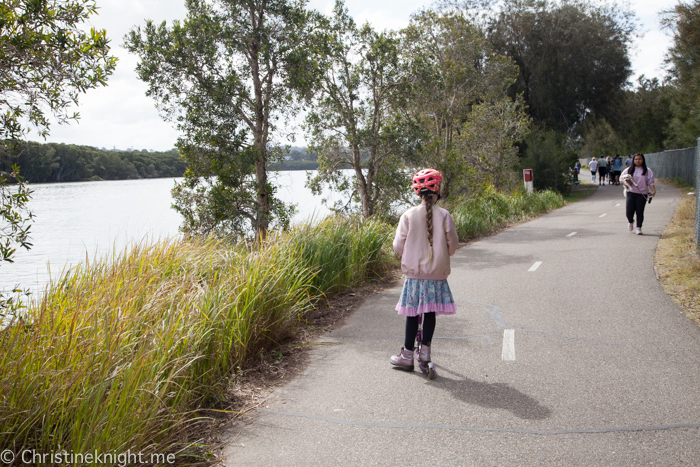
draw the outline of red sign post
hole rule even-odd
[[[524,182],[525,186],[528,192],[529,193],[535,192],[534,191],[534,186],[533,181],[534,177],[534,173],[533,169],[525,169],[523,170]]]

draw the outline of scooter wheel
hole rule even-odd
[[[435,366],[431,361],[429,364],[428,362],[428,371],[427,373],[429,381],[434,379],[436,375]]]

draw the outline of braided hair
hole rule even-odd
[[[419,171],[413,176],[412,185],[415,194],[421,197],[426,202],[426,219],[429,247],[429,261],[432,262],[433,258],[433,195],[437,195],[440,200],[439,190],[442,179],[442,174],[438,171],[432,168],[428,168]]]
[[[432,198],[434,193],[427,191],[419,195],[425,200],[426,208],[426,221],[428,236],[428,240],[430,248],[429,253],[429,261],[432,262],[433,256],[433,203]]]

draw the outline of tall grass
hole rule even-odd
[[[17,318],[0,332],[0,446],[19,452],[30,449],[45,453],[58,451],[116,453],[124,452],[197,454],[191,435],[202,420],[202,410],[221,395],[228,376],[267,347],[287,337],[320,296],[346,289],[380,272],[395,260],[386,248],[393,229],[376,221],[330,219],[269,241],[262,246],[233,245],[218,241],[171,241],[149,246],[137,246],[117,257],[79,266],[49,286],[41,301],[33,304],[23,319]]]
[[[565,202],[561,195],[556,192],[550,190],[528,194],[529,193],[518,192],[508,195],[488,190],[476,197],[460,201],[448,207],[455,221],[458,237],[463,241],[493,232],[510,224],[521,221],[563,206]]]
[[[363,282],[372,275],[380,275],[386,268],[394,263],[394,255],[390,245],[394,230],[388,225],[377,220],[364,220],[358,217],[347,218],[329,217],[322,222],[298,227],[288,238],[288,247],[299,252],[305,265],[317,273],[313,281],[317,289],[326,293],[336,293],[353,287]]]

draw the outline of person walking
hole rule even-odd
[[[592,182],[595,183],[596,181],[596,174],[598,166],[598,163],[595,157],[593,157],[589,165],[589,168],[591,172],[592,178]]]
[[[398,368],[410,371],[414,369],[414,346],[419,324],[417,319],[421,314],[423,318],[423,330],[420,351],[418,357],[421,362],[426,363],[431,362],[431,342],[436,324],[436,315],[451,315],[456,313],[456,307],[447,280],[450,270],[450,257],[457,251],[458,239],[454,220],[448,211],[434,204],[440,199],[439,190],[442,176],[439,171],[429,168],[419,171],[413,176],[413,192],[422,198],[421,204],[407,210],[400,218],[393,243],[393,248],[401,257],[401,269],[406,277],[399,301],[395,308],[398,314],[406,316],[405,335],[404,345],[399,354],[390,358],[390,363]]]
[[[606,159],[602,156],[601,156],[598,161],[598,175],[599,185],[605,185],[605,179],[607,171],[607,163]]]
[[[620,183],[620,177],[622,169],[622,161],[619,154],[616,154],[614,159],[613,160],[613,181],[615,185],[619,185]]]
[[[614,181],[613,168],[613,159],[610,155],[606,157],[607,167],[607,173],[608,185],[612,185]]]
[[[636,213],[636,226],[635,233],[642,236],[642,226],[644,218],[644,211],[646,203],[651,201],[651,197],[655,196],[656,192],[653,171],[646,166],[644,154],[636,153],[633,159],[633,165],[624,170],[622,175],[630,174],[633,183],[624,183],[627,189],[626,204],[626,215],[628,222],[628,229],[631,233],[634,227],[634,217]]]
[[[633,162],[633,160],[632,155],[629,155],[628,153],[628,157],[625,161],[625,167],[627,168],[631,166]]]

